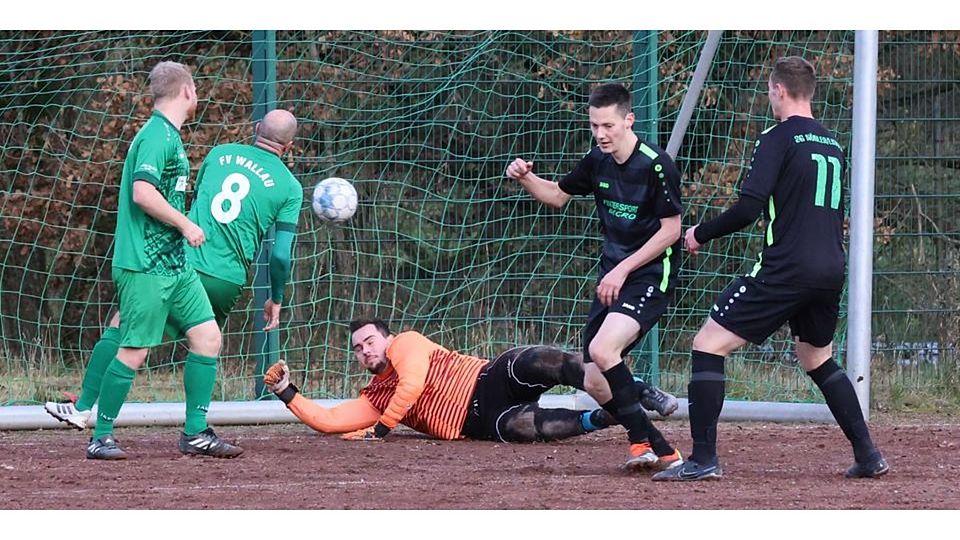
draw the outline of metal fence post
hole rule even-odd
[[[274,241],[274,228],[270,227],[255,258],[255,275],[253,284],[256,315],[254,317],[254,347],[256,362],[254,396],[258,399],[273,395],[264,388],[263,377],[266,367],[279,359],[279,330],[264,331],[263,307],[270,295],[269,257]],[[277,94],[276,83],[276,31],[252,31],[252,59],[253,121],[258,122],[271,110],[276,107]]]
[[[658,118],[659,111],[657,107],[658,93],[658,31],[654,30],[635,31],[633,40],[634,60],[633,82],[632,86],[633,110],[636,118],[634,128],[641,138],[659,145]],[[638,349],[640,369],[651,384],[658,386],[660,382],[659,351],[660,339],[659,325],[657,323],[643,338]]]

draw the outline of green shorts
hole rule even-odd
[[[232,311],[243,290],[243,286],[232,283],[197,271],[196,273],[209,300],[218,326],[222,329],[228,316]],[[185,330],[182,324],[171,315],[167,320],[165,333],[168,337],[179,339],[184,336]]]
[[[112,272],[119,299],[120,323],[120,346],[130,348],[149,348],[161,344],[168,318],[173,321],[181,335],[194,326],[215,319],[211,304],[196,272],[189,270],[175,276],[160,276],[116,268]]]

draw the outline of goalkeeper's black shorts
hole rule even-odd
[[[522,352],[532,347],[516,347],[506,351],[490,362],[481,370],[472,396],[466,418],[461,433],[467,438],[479,440],[490,440],[503,441],[510,440],[500,430],[502,417],[520,404],[536,403],[548,387],[540,384],[529,385],[520,381],[511,373],[511,365]],[[556,350],[552,348],[543,349]]]

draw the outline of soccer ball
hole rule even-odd
[[[342,223],[354,216],[358,203],[358,196],[356,190],[348,181],[341,178],[332,177],[321,181],[316,186],[313,193],[312,206],[314,212],[321,220],[332,223]]]

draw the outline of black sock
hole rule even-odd
[[[863,461],[869,458],[872,453],[876,451],[863,416],[858,399],[852,384],[844,372],[831,357],[823,364],[817,368],[807,373],[823,393],[827,406],[836,420],[844,434],[853,445],[854,454],[857,461]]]
[[[649,440],[652,448],[657,455],[661,457],[673,455],[676,451],[667,441],[651,421],[649,428]],[[634,376],[635,388],[638,394],[638,400],[644,391],[652,391],[655,387],[648,384],[640,377]]]
[[[669,456],[674,454],[675,450],[663,436],[661,432],[651,423],[648,427],[648,436],[651,447],[656,455],[660,457]]]
[[[717,423],[723,404],[725,392],[724,357],[710,353],[694,350],[691,354],[692,375],[688,388],[688,398],[691,436],[693,440],[693,451],[689,459],[703,465],[709,465],[717,461]]]
[[[652,449],[656,455],[661,457],[673,455],[675,450],[663,436],[661,432],[648,420],[648,440]],[[601,408],[610,415],[614,417],[615,422],[616,409],[613,398],[605,403],[601,404]]]
[[[652,425],[639,402],[639,396],[629,369],[624,363],[620,362],[609,370],[602,372],[610,387],[612,398],[612,408],[603,407],[610,412],[627,430],[629,439],[631,443],[647,442]]]
[[[610,400],[600,405],[601,408],[606,411],[616,419],[616,408],[614,404],[614,400],[611,398]]]

